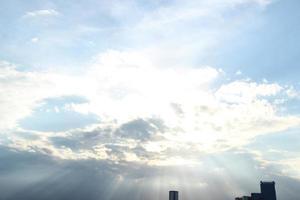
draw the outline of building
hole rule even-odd
[[[262,200],[262,196],[261,193],[251,193],[251,200]]]
[[[251,196],[236,197],[235,200],[276,200],[275,182],[274,181],[270,182],[266,182],[262,181],[260,182],[260,186],[261,192],[259,193],[251,193]]]
[[[265,182],[261,181],[260,184],[262,199],[265,200],[276,200],[275,181],[274,183],[274,181],[270,182]]]
[[[169,200],[178,200],[178,191],[169,191]]]
[[[251,200],[251,197],[249,196],[244,196],[243,195],[242,200]]]

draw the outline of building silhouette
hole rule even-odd
[[[261,193],[251,193],[251,199],[254,200],[261,200]]]
[[[169,200],[178,200],[178,191],[169,191]]]
[[[260,183],[260,188],[261,192],[259,193],[251,193],[251,196],[236,197],[235,200],[276,200],[276,196],[275,183],[274,181],[270,182],[266,182],[262,181]]]

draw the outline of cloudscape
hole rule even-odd
[[[168,190],[179,190],[181,200],[232,200],[236,197],[259,190],[259,181],[276,181],[277,200],[299,200],[300,178],[300,69],[299,65],[300,19],[300,1],[294,0],[121,0],[27,0],[0,1],[0,200],[82,200],[168,200]]]

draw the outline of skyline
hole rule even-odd
[[[31,199],[64,199],[69,195],[69,199],[132,199],[167,199],[165,192],[171,189],[182,191],[182,199],[232,199],[234,195],[256,190],[255,185],[260,180],[274,180],[279,186],[276,192],[278,199],[297,200],[300,186],[300,73],[299,61],[300,23],[299,9],[300,2],[296,0],[155,0],[151,1],[137,0],[114,1],[98,0],[73,1],[69,0],[11,0],[0,2],[0,200]]]
[[[240,197],[235,197],[235,200],[276,200],[276,195],[275,182],[273,181],[269,182],[265,181],[260,181],[260,188],[261,192],[259,193],[255,192],[251,192],[251,195],[249,196],[244,195]],[[179,200],[179,191],[170,190],[169,193],[169,200]]]

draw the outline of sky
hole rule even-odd
[[[179,190],[179,199],[184,200],[206,199],[211,200],[227,200],[259,191],[259,181],[276,181],[277,199],[294,200],[299,199],[300,177],[300,70],[299,64],[300,20],[300,1],[294,0],[114,0],[13,0],[7,1],[1,0],[0,8],[0,200],[70,199],[103,200],[161,200],[168,199],[168,190]]]

